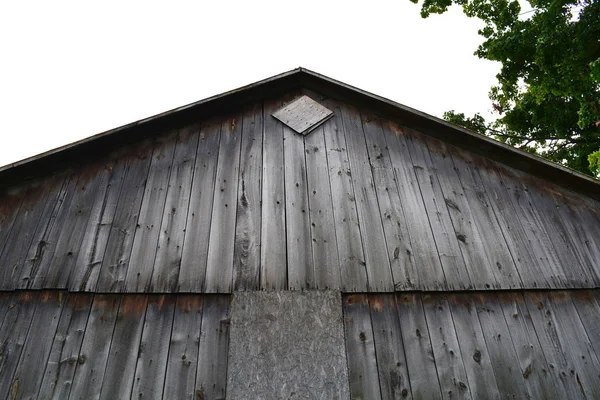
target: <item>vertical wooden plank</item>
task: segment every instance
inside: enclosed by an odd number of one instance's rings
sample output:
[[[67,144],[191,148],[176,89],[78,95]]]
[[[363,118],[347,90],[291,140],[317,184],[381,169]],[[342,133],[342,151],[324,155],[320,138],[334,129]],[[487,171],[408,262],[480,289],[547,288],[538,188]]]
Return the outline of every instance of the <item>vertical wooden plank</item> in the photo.
[[[495,189],[488,192],[484,186],[479,171],[485,170],[479,158],[468,152],[453,146],[445,146],[452,157],[454,168],[459,176],[466,199],[469,204],[478,223],[479,231],[484,238],[484,243],[496,243],[498,246],[486,246],[486,251],[490,257],[492,267],[500,265],[499,269],[494,269],[498,281],[504,287],[508,288],[515,279],[520,278],[523,288],[549,287],[544,276],[539,272],[539,267],[522,240],[526,239],[522,227],[510,210],[512,206],[510,200],[506,198],[506,193],[497,193]],[[507,216],[501,214],[501,209],[511,214]],[[496,188],[498,183],[494,182],[492,186]]]
[[[239,114],[231,117],[224,119],[221,128],[221,137],[216,175],[207,264],[205,290],[210,293],[228,293],[232,291],[233,275],[233,266],[236,218],[237,210],[237,196],[239,172],[240,151],[243,120]]]
[[[11,385],[13,375],[17,367],[30,327],[35,308],[39,301],[39,294],[36,292],[24,292],[14,295],[11,301],[2,326],[0,330],[0,396],[4,398],[8,397],[9,393],[14,393],[15,388]]]
[[[423,255],[414,252],[408,230],[407,221],[399,195],[388,148],[380,120],[363,114],[362,116],[364,133],[372,172],[379,205],[379,210],[381,215],[392,273],[396,289],[405,290],[422,288],[417,269],[419,264],[423,263]]]
[[[498,281],[495,272],[497,265],[487,258],[485,248],[489,247],[489,242],[485,242],[478,228],[478,222],[466,199],[459,179],[452,162],[442,144],[422,135],[412,140],[423,142],[420,146],[415,145],[415,147],[422,147],[422,152],[415,151],[423,155],[422,161],[430,175],[430,180],[439,182],[439,191],[434,187],[434,200],[439,212],[449,215],[450,226],[445,226],[449,234],[450,228],[458,240],[457,242],[473,288],[478,290],[502,288],[502,283]],[[443,217],[442,222],[447,220]],[[445,203],[445,207],[441,204]]]
[[[56,209],[65,193],[65,182],[70,180],[69,171],[57,174],[47,182],[48,188],[48,194],[41,215],[37,216],[37,222],[35,227],[31,234],[30,242],[23,248],[23,252],[18,258],[22,264],[18,273],[18,280],[14,288],[24,289],[30,286],[32,282],[47,247],[47,237],[49,229],[56,217]]]
[[[67,294],[62,292],[52,291],[45,291],[40,293],[39,302],[37,306],[31,322],[33,329],[30,329],[25,342],[19,363],[12,380],[10,398],[31,399],[36,397],[44,376],[44,372],[60,318],[64,303],[67,299]]]
[[[118,201],[126,171],[126,158],[120,158],[106,165],[108,176],[108,184],[98,189],[86,228],[83,234],[83,238],[77,261],[69,279],[69,289],[76,291],[93,291],[97,284],[111,228],[117,209]]]
[[[520,371],[531,393],[540,398],[567,398],[567,393],[562,385],[556,368],[549,368],[530,316],[521,293],[507,292],[495,294],[502,308],[504,316],[518,360]]]
[[[513,205],[514,210],[526,233],[526,239],[530,248],[533,249],[535,255],[542,266],[542,271],[547,281],[551,283],[553,288],[557,288],[572,287],[570,281],[565,274],[565,269],[563,269],[552,243],[545,230],[534,205],[518,179],[510,174],[507,168],[497,163],[485,160],[490,169],[495,168],[492,179],[501,181],[502,188],[508,195]]]
[[[260,286],[261,218],[262,174],[263,120],[262,103],[256,103],[244,112],[242,124],[242,135],[239,178],[237,194],[237,210],[233,273],[233,284],[234,290],[258,290]]]
[[[423,306],[433,350],[433,354],[437,368],[442,397],[446,399],[460,398],[471,399],[471,395],[468,384],[468,380],[464,365],[456,332],[449,305],[445,295],[431,294],[427,294],[422,297]]]
[[[448,299],[463,360],[469,383],[471,394],[474,399],[496,399],[501,397],[494,373],[491,361],[475,306],[470,293],[450,295]]]
[[[341,289],[348,292],[363,292],[367,290],[368,284],[362,241],[358,223],[358,217],[352,181],[342,120],[339,107],[335,107],[334,117],[327,121],[323,125],[333,208],[334,222],[340,267]],[[336,104],[326,104],[331,107]]]
[[[1,292],[0,293],[0,331],[2,328],[3,322],[6,315],[10,309],[14,308],[13,301],[14,292],[7,292],[3,291]]]
[[[339,110],[342,120],[354,188],[354,197],[357,207],[359,226],[362,236],[368,282],[369,291],[394,291],[394,286],[382,222],[379,210],[379,205],[368,157],[361,118],[358,110],[342,105]]]
[[[314,288],[315,284],[312,250],[311,229],[308,196],[308,190],[304,141],[304,137],[287,126],[283,126],[284,144],[284,181],[285,185],[287,258],[288,286],[290,290],[300,290]]]
[[[575,193],[565,193],[557,190],[552,193],[562,220],[568,226],[569,232],[573,235],[571,239],[586,259],[587,263],[586,267],[596,283],[597,288],[600,283],[600,269],[596,260],[600,260],[600,220],[590,207],[593,203],[586,201],[581,201],[582,197]],[[600,211],[600,207],[596,208]]]
[[[97,290],[104,292],[117,292],[125,290],[126,275],[137,226],[140,209],[145,190],[153,152],[149,142],[142,142],[132,153],[128,158],[125,176],[119,197],[114,218],[111,225],[108,239],[98,279]]]
[[[397,302],[399,310],[399,318],[407,364],[409,367],[409,375],[412,394],[414,399],[442,399],[441,389],[428,326],[426,320],[422,304],[421,295],[414,293],[405,293],[397,295]]]
[[[139,214],[125,281],[126,292],[142,292],[148,289],[150,284],[160,230],[161,217],[163,213],[176,142],[177,130],[159,139],[159,143],[154,150]]]
[[[597,357],[600,356],[600,306],[594,296],[594,292],[598,294],[598,291],[572,291],[570,294],[576,309],[579,315],[594,351]]]
[[[415,173],[408,147],[406,133],[397,125],[388,121],[383,125],[384,133],[397,186],[400,202],[404,210],[404,215],[411,244],[417,271],[419,288],[430,290],[442,290],[447,287],[445,275],[438,251],[436,242]]]
[[[459,244],[461,233],[455,231],[449,213],[448,207],[444,198],[436,172],[433,168],[428,150],[423,142],[424,136],[408,129],[409,134],[403,137],[407,140],[409,151],[426,210],[433,232],[437,248],[443,267],[447,284],[449,289],[470,289],[472,285]],[[477,268],[473,265],[471,269]]]
[[[570,374],[575,376],[577,382],[588,398],[600,398],[600,363],[575,307],[574,306],[569,293],[565,291],[550,291],[549,296],[550,304],[560,341],[563,351],[567,356],[574,368],[570,370]]]
[[[203,122],[200,132],[193,177],[187,220],[178,284],[178,292],[200,292],[204,290],[211,220],[215,183],[215,176],[218,159],[220,136],[220,120]]]
[[[49,273],[50,267],[54,254],[63,226],[70,217],[70,205],[78,186],[79,173],[73,173],[68,176],[64,183],[58,198],[51,211],[38,225],[34,239],[30,247],[26,260],[25,271],[29,271],[29,277],[26,287],[37,289],[44,287],[45,281]]]
[[[595,286],[595,281],[589,266],[595,262],[587,259],[587,252],[582,253],[572,240],[574,234],[560,217],[556,204],[548,193],[544,193],[547,189],[542,181],[533,178],[520,171],[510,170],[516,181],[516,189],[521,190],[531,206],[541,228],[545,233],[563,271],[571,287],[579,288]]]
[[[285,206],[284,159],[283,134],[283,125],[271,115],[281,106],[281,100],[269,100],[264,103],[263,115],[264,123],[263,139],[262,190],[262,209],[261,213],[264,217],[261,221],[261,289],[266,290],[281,290],[286,289],[287,281],[286,223]]]
[[[486,289],[486,283],[494,282],[496,288],[508,289],[522,287],[522,282],[495,216],[489,206],[486,195],[483,191],[473,197],[465,188],[474,185],[466,185],[464,181],[469,179],[467,174],[460,175],[457,167],[458,161],[453,160],[451,154],[456,153],[455,148],[435,139],[429,137],[426,141],[433,165],[436,171],[448,210],[451,216],[455,231],[460,232],[463,236],[457,236],[468,270],[473,285],[478,289]]]
[[[311,227],[312,245],[312,257],[315,273],[315,289],[341,289],[340,265],[336,235],[335,222],[331,188],[329,178],[329,171],[323,126],[317,128],[304,139],[305,145],[305,153]]]
[[[200,338],[198,360],[198,365],[195,383],[195,393],[196,399],[226,399],[227,372],[227,366],[230,322],[229,313],[230,296],[226,295],[219,295],[217,296],[208,296],[204,303],[202,319],[202,331]]]
[[[50,288],[59,288],[64,289],[68,288],[70,275],[76,264],[86,227],[92,213],[97,196],[106,188],[110,174],[107,167],[102,163],[98,162],[86,167],[81,173],[65,219],[60,230],[54,238],[56,243],[53,256],[48,267],[48,272],[41,287]]]
[[[76,367],[69,399],[95,399],[99,398],[112,339],[121,297],[120,295],[96,295],[93,301]]]
[[[483,333],[500,393],[505,397],[512,398],[532,398],[539,395],[539,393],[531,391],[520,369],[520,365],[510,336],[510,332],[506,323],[502,309],[497,297],[497,293],[489,293],[487,294],[476,294],[472,296],[474,304],[477,310]]]
[[[2,190],[0,201],[0,254],[1,254],[8,238],[15,220],[19,212],[21,204],[29,186],[29,182],[16,186]]]
[[[497,218],[499,225],[514,259],[524,286],[528,288],[542,288],[557,287],[556,283],[560,278],[559,276],[551,277],[552,273],[549,269],[547,259],[530,226],[524,221],[519,209],[514,206],[511,197],[508,192],[494,165],[483,157],[475,157],[471,154],[462,150],[457,150],[457,156],[453,157],[462,177],[469,176],[462,170],[469,169],[475,180],[481,183],[481,187],[475,189],[476,193],[485,191],[490,200],[489,204]],[[464,163],[458,161],[463,159]]]
[[[174,322],[171,336],[165,381],[164,397],[182,399],[194,399],[194,390],[198,359],[198,354],[202,320],[203,296],[193,295],[180,295],[177,299],[177,304],[175,308]]]
[[[99,398],[108,400],[115,399],[129,399],[131,395],[142,333],[145,317],[147,302],[147,297],[143,295],[131,294],[122,296],[121,302],[117,316],[104,375],[101,386]]]
[[[135,370],[133,390],[132,390],[131,398],[156,399],[163,398],[163,391],[168,357],[169,343],[171,335],[176,297],[172,295],[160,295],[158,296],[149,296],[142,336],[140,344],[137,365]]]
[[[172,169],[170,174],[165,203],[160,230],[152,275],[151,287],[154,292],[172,292],[176,291],[177,286],[188,213],[199,135],[199,128],[196,124],[180,129],[176,144]]]
[[[410,387],[408,365],[405,357],[400,322],[398,318],[398,308],[394,294],[374,294],[369,296],[368,300],[370,311],[373,334],[379,379],[379,384],[382,399],[408,399],[412,398]]]
[[[381,395],[378,372],[378,361],[376,357],[376,353],[370,314],[368,298],[365,294],[347,295],[343,302],[343,307],[345,326],[346,349],[349,373],[350,389],[352,399],[382,399]]]
[[[72,293],[68,297],[62,311],[48,360],[38,394],[38,399],[67,399],[73,384],[73,379],[78,362],[86,361],[80,357],[80,351],[94,295]]]
[[[569,399],[585,398],[584,390],[578,383],[575,374],[571,374],[570,370],[574,370],[573,360],[566,355],[561,343],[557,329],[556,322],[547,297],[547,292],[536,292],[528,291],[524,293],[525,303],[542,349],[550,369],[551,376],[558,378],[565,390]]]
[[[17,289],[21,286],[22,269],[24,264],[26,254],[31,244],[39,221],[45,208],[47,202],[51,196],[52,192],[56,190],[56,186],[60,187],[62,183],[59,178],[47,178],[36,182],[32,182],[26,192],[11,229],[11,234],[7,239],[3,251],[0,247],[0,258],[2,265],[0,268],[0,289],[7,290]]]

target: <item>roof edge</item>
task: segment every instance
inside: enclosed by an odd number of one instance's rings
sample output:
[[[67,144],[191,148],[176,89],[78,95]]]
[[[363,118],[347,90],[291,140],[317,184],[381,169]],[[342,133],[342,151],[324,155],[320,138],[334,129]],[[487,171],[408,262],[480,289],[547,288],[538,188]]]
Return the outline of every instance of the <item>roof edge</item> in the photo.
[[[46,166],[61,164],[71,161],[81,154],[89,157],[118,142],[130,143],[144,136],[143,129],[154,129],[158,130],[174,121],[184,121],[207,117],[223,111],[224,107],[235,107],[270,96],[280,95],[287,91],[298,88],[306,88],[360,107],[364,107],[384,117],[414,128],[420,132],[524,171],[600,200],[600,181],[571,169],[544,159],[438,118],[404,105],[328,77],[302,67],[298,68],[192,103],[127,124],[7,165],[0,167],[0,180],[11,181],[26,179]]]

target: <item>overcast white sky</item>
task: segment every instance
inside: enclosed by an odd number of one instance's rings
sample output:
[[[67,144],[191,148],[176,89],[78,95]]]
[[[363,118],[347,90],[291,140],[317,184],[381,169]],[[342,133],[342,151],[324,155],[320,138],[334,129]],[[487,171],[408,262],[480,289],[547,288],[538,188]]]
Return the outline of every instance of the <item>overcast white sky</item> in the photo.
[[[0,7],[0,165],[8,164],[83,138],[301,66],[439,117],[450,108],[469,114],[476,112],[489,113],[492,107],[487,95],[500,65],[478,59],[472,54],[482,39],[476,34],[481,22],[465,17],[457,7],[447,14],[423,20],[419,15],[420,7],[405,0],[396,0],[264,2],[254,0],[241,2],[216,1],[194,2],[102,2],[95,6],[88,2],[1,2]]]

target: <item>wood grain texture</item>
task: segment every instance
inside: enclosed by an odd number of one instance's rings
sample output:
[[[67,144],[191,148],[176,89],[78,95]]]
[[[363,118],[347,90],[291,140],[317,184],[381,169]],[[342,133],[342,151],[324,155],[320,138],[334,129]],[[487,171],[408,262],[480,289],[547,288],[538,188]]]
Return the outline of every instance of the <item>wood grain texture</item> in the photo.
[[[548,270],[546,257],[532,233],[531,227],[523,220],[519,211],[514,205],[512,200],[494,165],[482,158],[476,158],[462,150],[453,158],[462,178],[469,175],[462,172],[467,168],[471,170],[475,181],[480,179],[481,187],[477,190],[481,193],[485,192],[491,200],[489,204],[497,218],[501,230],[506,240],[525,288],[544,288],[555,287],[556,282],[560,283],[560,277],[552,277],[552,272]]]
[[[55,241],[54,252],[52,258],[48,265],[47,274],[41,287],[65,289],[69,287],[69,279],[72,271],[80,266],[76,265],[83,238],[91,215],[99,212],[101,203],[96,201],[101,195],[108,184],[110,173],[104,163],[99,162],[85,167],[80,174],[75,190],[60,231],[55,231],[56,235],[51,239]]]
[[[314,285],[316,289],[336,289],[341,287],[340,266],[336,233],[334,211],[332,200],[332,193],[329,178],[329,169],[323,127],[319,127],[304,139],[310,220],[311,224],[310,228],[312,240],[312,260],[314,267]]]
[[[531,392],[520,369],[519,362],[510,336],[510,332],[505,320],[503,312],[496,295],[479,294],[473,297],[474,301],[474,305],[477,311],[490,358],[500,393],[506,398],[533,398],[536,392]]]
[[[48,219],[44,219],[42,226],[38,225],[38,229],[29,250],[27,260],[31,263],[25,267],[29,272],[29,279],[27,279],[27,288],[32,288],[36,289],[43,288],[46,282],[47,278],[51,273],[51,265],[58,243],[59,238],[65,225],[71,217],[71,203],[77,190],[79,177],[81,177],[81,173],[75,172],[68,177],[63,184],[59,197]],[[67,231],[64,243],[68,245],[69,234]]]
[[[407,131],[408,133],[405,137],[407,142],[414,169],[433,233],[438,252],[443,268],[448,288],[457,290],[470,289],[472,285],[459,244],[460,232],[455,231],[445,199],[442,192],[437,174],[432,165],[430,155],[421,135],[413,131]]]
[[[158,292],[176,292],[183,250],[192,185],[199,137],[199,128],[196,124],[180,129],[177,138],[174,155],[161,222],[151,282],[152,290]]]
[[[204,290],[210,230],[215,184],[215,175],[217,167],[221,129],[220,121],[211,120],[203,123],[200,132],[195,164],[187,218],[186,233],[184,239],[182,257],[179,271],[178,292],[200,292]]]
[[[117,292],[125,290],[125,281],[133,244],[137,228],[139,214],[144,195],[154,148],[151,143],[145,141],[140,143],[126,160],[126,169],[123,186],[119,196],[114,218],[112,222],[96,287],[97,291],[106,292],[113,291]]]
[[[361,235],[358,223],[358,218],[348,155],[340,110],[338,106],[335,110],[335,117],[324,123],[324,134],[332,197],[334,220],[340,268],[341,289],[350,292],[363,292],[367,290],[368,286],[367,274],[365,266],[363,247]]]
[[[404,214],[402,203],[400,199],[388,148],[380,120],[372,116],[366,116],[362,112],[363,127],[369,158],[379,205],[379,209],[384,230],[395,289],[408,290],[420,287],[419,277],[417,269],[417,262],[422,263],[422,259],[418,261],[414,258],[422,258],[422,255],[414,252],[408,230],[407,220]]]
[[[426,318],[433,351],[433,355],[435,359],[442,396],[446,399],[458,398],[471,399],[471,394],[459,344],[450,308],[446,296],[440,295],[423,295],[422,299],[424,312]]]
[[[172,295],[154,295],[148,297],[148,301],[142,335],[139,347],[138,358],[133,381],[132,398],[157,399],[163,398],[163,390],[168,357],[169,345],[171,335],[176,297]]]
[[[86,228],[83,234],[83,239],[75,265],[69,279],[69,289],[76,291],[93,291],[96,287],[107,245],[112,224],[117,211],[118,201],[126,170],[126,160],[118,159],[105,166],[108,181],[106,185],[100,186],[95,197]]]
[[[209,293],[228,293],[232,291],[235,232],[237,210],[237,196],[239,173],[240,153],[243,119],[241,115],[236,115],[224,120],[221,129],[221,137],[215,183],[212,216],[206,273],[205,291]]]
[[[188,399],[194,398],[195,392],[195,383],[198,360],[199,344],[201,332],[202,313],[205,297],[194,295],[177,296],[177,302],[174,313],[174,319],[170,342],[163,396],[167,398]]]
[[[264,103],[263,159],[262,172],[262,204],[261,215],[265,216],[261,221],[261,288],[265,290],[284,290],[287,286],[287,269],[285,195],[284,151],[283,142],[283,125],[270,115],[283,104],[279,100],[269,100]]]
[[[398,313],[398,309],[395,296],[391,294],[373,294],[368,296],[375,351],[377,358],[377,367],[379,378],[379,385],[382,399],[412,399],[409,377],[409,367],[404,352],[404,346]]]
[[[499,181],[503,188],[503,190],[508,194],[516,214],[526,232],[529,247],[533,250],[536,257],[543,267],[542,271],[547,281],[552,282],[552,287],[557,288],[572,287],[571,279],[566,276],[566,270],[562,265],[540,218],[539,211],[532,202],[527,192],[517,179],[513,176],[507,168],[496,163],[486,161],[490,168],[494,168],[496,185]]]
[[[13,187],[3,188],[0,195],[0,255],[12,230],[13,225],[18,214],[23,200],[27,192],[29,185],[29,181]]]
[[[343,106],[339,110],[342,118],[344,133],[348,150],[348,155],[354,188],[354,199],[356,203],[359,225],[363,241],[363,246],[369,291],[392,291],[394,287],[390,264],[381,217],[379,210],[379,205],[369,161],[363,130],[363,121],[358,110]]]
[[[138,353],[144,324],[147,299],[145,295],[122,296],[117,316],[100,393],[100,399],[130,399],[138,357]]]
[[[52,345],[39,390],[38,399],[67,399],[71,389],[76,368],[80,359],[80,352],[93,299],[93,295],[72,293],[67,297],[53,341]]]
[[[570,374],[575,376],[577,382],[588,398],[596,398],[600,397],[600,364],[580,317],[574,305],[569,292],[565,291],[553,291],[548,293],[554,322],[557,329],[558,337],[562,348],[572,362],[573,369],[571,369]]]
[[[500,227],[493,212],[489,207],[485,193],[481,192],[472,197],[465,189],[466,185],[463,181],[468,181],[468,175],[459,176],[456,163],[450,155],[458,152],[439,141],[429,137],[426,142],[432,160],[432,164],[436,171],[448,210],[451,216],[454,228],[464,257],[472,283],[476,289],[484,290],[492,287],[501,288],[519,288],[523,286],[511,254],[506,244]]]
[[[492,363],[478,316],[476,307],[471,296],[467,294],[458,294],[449,296],[448,300],[451,310],[455,328],[460,347],[463,360],[469,383],[471,394],[474,399],[497,399],[501,397],[501,392],[498,387]]]
[[[83,340],[78,358],[69,399],[95,399],[99,398],[112,339],[113,333],[121,298],[114,295],[96,295],[92,304]]]
[[[524,299],[529,314],[545,357],[550,368],[551,376],[555,377],[557,383],[560,382],[567,394],[567,398],[585,398],[585,392],[583,387],[578,384],[576,375],[570,371],[575,371],[574,360],[569,359],[568,354],[563,350],[553,313],[546,293],[542,292],[525,292]]]
[[[226,397],[230,319],[229,314],[230,296],[222,295],[216,295],[209,298],[204,304],[201,324],[202,328],[199,344],[198,363],[195,382],[195,398],[214,399],[225,399]]]
[[[421,288],[431,290],[442,290],[447,288],[446,280],[435,239],[416,176],[409,150],[407,136],[404,130],[398,125],[388,122],[383,124],[384,134],[389,152],[400,201],[404,210],[404,215],[411,244],[417,275],[416,284]]]
[[[20,360],[12,380],[10,397],[22,399],[35,399],[38,394],[38,389],[41,383],[59,321],[63,306],[63,293],[55,291],[41,293],[31,322],[32,330],[30,327],[22,352]]]
[[[558,212],[556,203],[551,196],[542,192],[546,189],[539,187],[539,182],[535,181],[531,182],[520,172],[510,169],[508,175],[512,176],[514,180],[518,182],[516,186],[516,190],[521,189],[524,197],[532,204],[537,220],[541,227],[546,233],[551,247],[571,287],[590,287],[594,286],[594,280],[588,268],[591,261],[586,259],[587,253],[582,253],[573,241],[574,232],[567,227]]]
[[[561,383],[556,368],[550,368],[544,354],[522,294],[506,292],[495,296],[501,305],[504,316],[518,360],[520,371],[531,393],[541,398],[567,398],[567,394]],[[495,314],[497,319],[499,314]]]
[[[376,355],[375,345],[369,309],[369,300],[366,294],[348,295],[343,302],[343,306],[345,326],[345,335],[346,349],[348,360],[348,371],[350,383],[350,391],[353,399],[376,399],[381,398],[378,369],[378,361]]]
[[[26,255],[30,247],[38,224],[44,211],[46,203],[51,200],[53,188],[60,185],[59,178],[36,181],[30,184],[19,207],[11,229],[10,235],[8,235],[4,248],[0,251],[0,289],[8,290],[16,288],[22,285],[21,279]]]
[[[406,293],[397,295],[398,311],[407,364],[409,367],[409,374],[410,382],[413,398],[418,399],[442,399],[441,387],[438,378],[438,374],[427,323],[422,304],[421,296],[418,294]]]
[[[172,167],[176,143],[177,129],[161,138],[154,150],[139,214],[125,281],[126,291],[133,292],[142,292],[149,289],[157,248],[161,225],[160,217],[163,213],[165,205],[169,179]]]
[[[284,125],[283,129],[284,141],[284,173],[286,212],[287,269],[289,290],[300,290],[315,288],[315,278],[312,254],[311,225],[309,207],[304,138]]]
[[[11,394],[18,393],[18,381],[15,386],[12,379],[18,365],[30,328],[35,309],[40,299],[39,294],[35,292],[22,292],[13,296],[10,300],[9,309],[5,317],[0,333],[0,396],[6,398]]]
[[[237,208],[235,242],[233,268],[233,290],[258,290],[260,286],[260,268],[262,211],[261,207],[262,189],[263,123],[263,113],[262,104],[257,104],[244,111],[242,125],[242,138],[240,158],[240,165],[237,196]]]

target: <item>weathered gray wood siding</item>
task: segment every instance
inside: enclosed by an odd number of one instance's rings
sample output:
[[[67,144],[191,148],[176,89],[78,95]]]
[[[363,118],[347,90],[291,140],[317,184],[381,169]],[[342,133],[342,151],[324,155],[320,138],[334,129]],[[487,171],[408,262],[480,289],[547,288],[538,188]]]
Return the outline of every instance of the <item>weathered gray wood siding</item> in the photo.
[[[40,171],[40,179],[0,189],[0,290],[56,288],[81,291],[164,293],[185,292],[229,293],[234,290],[337,289],[349,292],[386,292],[396,290],[482,290],[536,288],[591,288],[600,286],[600,203],[546,181],[484,158],[341,102],[311,94],[336,115],[304,138],[271,117],[272,112],[301,94],[291,94],[284,98],[268,100],[201,122],[149,133],[145,142],[126,145],[114,152],[55,171]]]
[[[0,399],[127,399],[134,398],[225,399],[229,334],[229,295],[158,295],[70,293],[63,291],[28,291],[19,293],[0,293]]]
[[[552,398],[587,399],[600,397],[600,374],[598,330],[600,323],[600,294],[599,290],[557,291],[466,292],[444,293],[353,294],[344,296],[343,303],[351,397],[355,399],[484,399],[541,399]]]

